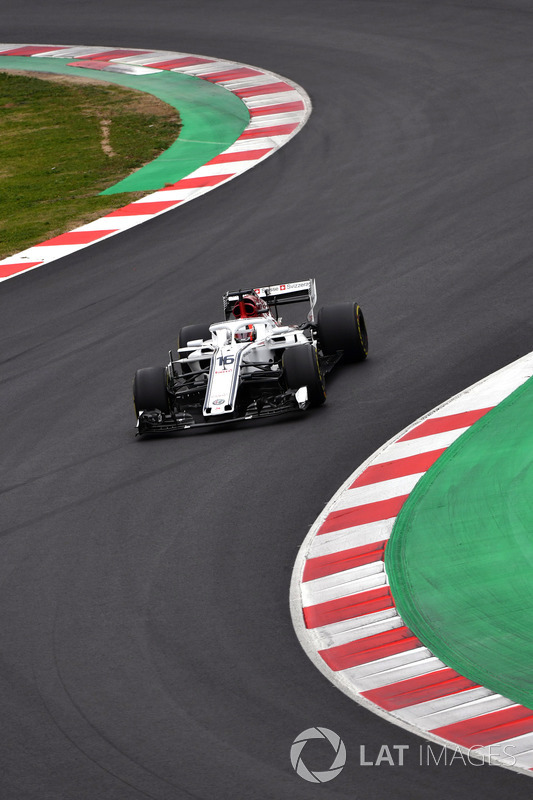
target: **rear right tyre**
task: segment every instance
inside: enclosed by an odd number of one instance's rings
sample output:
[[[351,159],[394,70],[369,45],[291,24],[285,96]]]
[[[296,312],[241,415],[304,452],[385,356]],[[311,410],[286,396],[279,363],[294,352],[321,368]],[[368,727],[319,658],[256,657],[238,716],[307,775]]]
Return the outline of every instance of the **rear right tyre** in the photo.
[[[188,341],[204,340],[203,341],[212,339],[209,329],[209,324],[194,324],[192,325],[183,326],[179,331],[178,336],[178,348],[187,346]]]
[[[177,343],[179,351],[179,347],[186,347],[189,341],[203,340],[203,341],[211,339],[211,334],[209,330],[209,324],[196,324],[184,326],[179,330]],[[181,366],[183,373],[187,374],[191,372],[190,368],[185,362]],[[208,365],[208,361],[199,363],[204,368]]]

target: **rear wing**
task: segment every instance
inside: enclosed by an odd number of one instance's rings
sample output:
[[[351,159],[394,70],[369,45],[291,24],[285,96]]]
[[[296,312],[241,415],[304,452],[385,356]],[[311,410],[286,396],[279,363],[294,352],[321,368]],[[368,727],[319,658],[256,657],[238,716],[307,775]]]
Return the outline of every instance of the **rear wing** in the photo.
[[[317,299],[315,278],[303,281],[251,289],[228,292],[223,296],[225,318],[228,318],[234,305],[246,294],[255,294],[262,298],[274,311],[274,315],[278,318],[278,306],[302,302],[309,302],[310,310],[307,315],[309,322],[314,322],[314,309]]]

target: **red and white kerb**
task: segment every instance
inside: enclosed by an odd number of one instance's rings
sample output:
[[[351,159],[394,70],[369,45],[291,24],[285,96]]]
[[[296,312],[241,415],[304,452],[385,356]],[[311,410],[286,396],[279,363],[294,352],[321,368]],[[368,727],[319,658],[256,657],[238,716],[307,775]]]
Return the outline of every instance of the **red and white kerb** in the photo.
[[[291,588],[291,608],[294,625],[301,644],[315,665],[346,694],[394,723],[444,745],[477,750],[478,756],[528,774],[533,768],[533,711],[460,675],[432,654],[405,624],[396,609],[384,564],[384,552],[398,513],[419,480],[451,443],[533,374],[532,353],[459,394],[410,426],[378,451],[349,478],[326,507],[306,538],[296,561]],[[512,753],[516,763],[512,764],[505,754]]]
[[[41,243],[0,261],[0,280],[5,280],[128,229],[193,199],[240,175],[274,153],[285,144],[303,127],[311,112],[311,102],[302,87],[269,71],[234,62],[189,54],[166,51],[39,45],[0,44],[0,56],[25,56],[36,60],[40,57],[70,59],[73,66],[130,74],[147,74],[163,70],[191,75],[221,86],[241,99],[250,113],[250,121],[238,139],[222,153],[181,180],[90,223]]]

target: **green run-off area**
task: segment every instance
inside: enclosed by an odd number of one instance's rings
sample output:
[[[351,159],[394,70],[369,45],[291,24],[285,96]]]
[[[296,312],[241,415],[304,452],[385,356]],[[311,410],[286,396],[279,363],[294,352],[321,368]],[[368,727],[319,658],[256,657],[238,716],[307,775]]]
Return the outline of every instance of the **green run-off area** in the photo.
[[[148,74],[133,75],[69,66],[69,59],[0,56],[0,72],[5,91],[0,91],[0,104],[3,108],[0,177],[0,258],[16,252],[97,218],[146,194],[176,183],[233,144],[249,122],[249,113],[244,103],[229,91],[201,79],[168,71],[153,71]],[[72,78],[79,82],[65,84],[10,74],[14,70],[35,73],[44,78]],[[175,118],[179,113],[181,128],[160,110],[150,117],[150,103],[162,101]],[[135,97],[143,98],[134,109]],[[21,83],[19,94],[12,89]]]
[[[106,194],[157,190],[166,184],[178,181],[226,149],[239,137],[249,121],[249,111],[241,100],[226,89],[198,78],[169,71],[161,71],[140,75],[130,75],[99,71],[68,65],[73,62],[68,59],[45,57],[0,56],[0,68],[8,70],[28,70],[83,77],[112,83],[152,94],[177,109],[180,115],[182,126],[179,138],[163,153],[152,162],[105,191]]]
[[[533,706],[533,380],[530,379],[453,443],[419,482],[400,512],[387,548],[385,562],[398,611],[409,627],[434,654],[461,674],[525,706]]]
[[[79,80],[40,74],[43,78],[0,71],[0,243],[0,258],[51,236],[105,214],[135,198],[125,193],[103,198],[99,193],[155,157],[175,140],[179,132],[179,117],[172,107],[149,95],[104,82],[71,82]]]

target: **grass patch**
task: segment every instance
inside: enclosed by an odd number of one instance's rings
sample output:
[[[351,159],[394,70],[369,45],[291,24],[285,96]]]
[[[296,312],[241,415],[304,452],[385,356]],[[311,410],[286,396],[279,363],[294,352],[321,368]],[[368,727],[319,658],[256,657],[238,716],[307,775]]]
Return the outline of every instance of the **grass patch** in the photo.
[[[99,194],[154,158],[170,146],[179,134],[181,123],[175,109],[151,95],[122,87],[89,79],[47,75],[37,77],[0,71],[0,259],[95,219],[140,197],[145,193],[127,193],[105,196]]]

